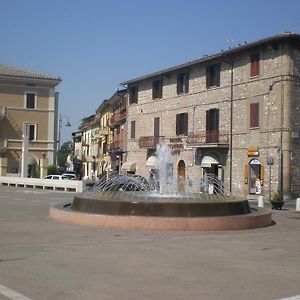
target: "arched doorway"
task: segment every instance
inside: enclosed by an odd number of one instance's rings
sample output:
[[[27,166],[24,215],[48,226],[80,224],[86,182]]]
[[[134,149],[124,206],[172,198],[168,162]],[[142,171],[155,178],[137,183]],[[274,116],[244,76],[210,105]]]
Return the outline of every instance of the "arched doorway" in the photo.
[[[37,176],[37,171],[38,173],[37,166],[37,159],[34,157],[29,155],[28,158],[28,162],[27,160],[28,166],[28,177],[32,178],[36,178]]]
[[[249,161],[248,175],[249,181],[249,194],[261,194],[261,185],[260,181],[261,175],[261,169],[262,169],[260,161],[257,159],[253,159]]]
[[[186,170],[186,166],[184,161],[182,160],[181,159],[178,163],[177,172],[177,186],[178,192],[185,192],[185,184]]]

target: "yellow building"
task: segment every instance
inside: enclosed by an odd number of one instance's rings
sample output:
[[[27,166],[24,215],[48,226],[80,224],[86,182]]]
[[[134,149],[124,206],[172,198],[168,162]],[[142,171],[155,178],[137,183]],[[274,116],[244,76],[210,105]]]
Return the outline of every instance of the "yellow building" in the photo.
[[[5,173],[17,176],[20,174],[22,151],[22,136],[26,131],[29,137],[28,160],[28,177],[38,177],[40,160],[44,155],[48,160],[49,165],[55,163],[56,156],[58,109],[58,94],[54,88],[61,82],[61,78],[50,76],[45,74],[33,72],[5,65],[0,65],[0,170],[2,177]],[[8,167],[4,168],[5,164]]]

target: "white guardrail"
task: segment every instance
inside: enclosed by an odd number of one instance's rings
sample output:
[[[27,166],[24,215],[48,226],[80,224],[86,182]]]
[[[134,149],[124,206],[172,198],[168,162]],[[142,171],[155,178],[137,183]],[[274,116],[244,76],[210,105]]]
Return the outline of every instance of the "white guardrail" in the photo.
[[[19,187],[42,189],[55,190],[62,191],[79,192],[83,192],[84,186],[85,186],[83,181],[75,180],[59,180],[43,179],[33,178],[11,177],[7,177],[2,176],[1,178],[0,176],[0,185]]]

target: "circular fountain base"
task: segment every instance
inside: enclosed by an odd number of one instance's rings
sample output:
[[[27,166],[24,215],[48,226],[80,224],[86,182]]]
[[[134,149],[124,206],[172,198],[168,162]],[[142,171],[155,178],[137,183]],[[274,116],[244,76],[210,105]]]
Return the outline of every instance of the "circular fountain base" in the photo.
[[[206,199],[202,196],[200,200],[191,195],[170,196],[166,197],[159,197],[148,194],[141,197],[141,193],[126,193],[118,194],[112,198],[108,192],[106,196],[100,198],[80,197],[75,197],[72,204],[61,204],[50,207],[50,216],[55,219],[61,221],[76,224],[108,228],[131,229],[164,230],[197,231],[233,230],[250,229],[268,226],[272,223],[271,212],[264,209],[258,209],[250,208],[247,200],[226,199],[220,200],[216,200]]]

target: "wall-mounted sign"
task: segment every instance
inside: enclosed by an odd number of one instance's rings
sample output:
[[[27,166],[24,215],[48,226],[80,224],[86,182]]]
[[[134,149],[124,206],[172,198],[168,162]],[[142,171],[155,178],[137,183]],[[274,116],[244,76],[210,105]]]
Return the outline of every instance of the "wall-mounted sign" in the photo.
[[[247,149],[247,153],[248,157],[259,156],[259,148],[255,147],[248,147]]]

